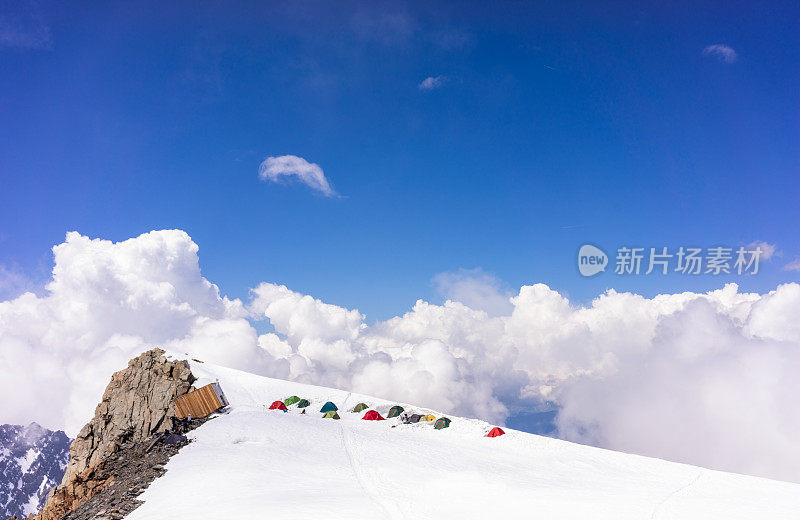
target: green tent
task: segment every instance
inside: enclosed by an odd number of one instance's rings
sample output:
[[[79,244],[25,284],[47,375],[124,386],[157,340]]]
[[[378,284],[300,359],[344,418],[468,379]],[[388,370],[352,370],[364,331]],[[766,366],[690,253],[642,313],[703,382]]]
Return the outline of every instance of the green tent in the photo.
[[[449,427],[451,420],[448,418],[442,417],[435,422],[434,428],[437,429],[443,429]]]
[[[404,410],[405,409],[401,406],[397,405],[398,406],[393,406],[389,411],[387,415],[388,418],[396,417],[400,415]]]
[[[310,402],[308,400],[304,399],[300,399],[297,403],[297,407],[300,408],[304,408],[309,406],[310,404]]]
[[[323,415],[323,418],[340,419],[340,417],[336,411],[332,410],[327,412]]]
[[[294,395],[289,397],[284,400],[284,405],[289,406],[298,402],[302,399]]]
[[[363,403],[359,403],[353,408],[352,412],[356,413],[360,412],[369,408],[367,404]]]
[[[338,410],[337,406],[333,403],[329,401],[327,401],[320,410],[320,412],[324,413],[330,411],[336,411]]]

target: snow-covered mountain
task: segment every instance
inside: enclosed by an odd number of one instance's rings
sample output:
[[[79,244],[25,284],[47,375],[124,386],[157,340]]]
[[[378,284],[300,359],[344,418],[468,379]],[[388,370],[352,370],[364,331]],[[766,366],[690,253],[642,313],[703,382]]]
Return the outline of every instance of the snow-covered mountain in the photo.
[[[49,490],[60,482],[68,463],[70,440],[63,431],[50,431],[34,423],[25,427],[14,425],[0,425],[0,519],[15,515],[23,517],[31,513],[36,513],[45,502]]]
[[[771,519],[796,519],[800,510],[800,485],[722,472],[645,457],[609,451],[507,429],[505,436],[485,438],[492,425],[479,420],[453,417],[449,429],[435,430],[432,423],[402,424],[397,419],[375,422],[361,420],[363,414],[348,411],[362,401],[385,416],[392,402],[353,393],[261,377],[239,371],[191,361],[192,373],[199,378],[194,387],[218,380],[231,403],[230,410],[190,433],[193,441],[169,461],[166,474],[152,483],[140,497],[145,503],[126,517],[130,520],[158,520],[171,518],[280,519],[418,519],[483,518],[526,519],[537,517],[552,519]],[[269,403],[295,394],[312,402],[305,415],[293,406],[286,412],[266,409]],[[341,420],[323,419],[319,409],[327,400],[337,404]],[[442,416],[438,411],[405,405],[406,410]]]

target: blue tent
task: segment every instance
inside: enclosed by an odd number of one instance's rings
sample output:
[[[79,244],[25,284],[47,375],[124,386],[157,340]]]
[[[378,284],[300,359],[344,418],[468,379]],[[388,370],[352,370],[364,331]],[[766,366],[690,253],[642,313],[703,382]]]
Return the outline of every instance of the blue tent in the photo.
[[[329,401],[324,404],[320,411],[320,412],[324,413],[330,411],[337,411],[338,409],[336,405]]]

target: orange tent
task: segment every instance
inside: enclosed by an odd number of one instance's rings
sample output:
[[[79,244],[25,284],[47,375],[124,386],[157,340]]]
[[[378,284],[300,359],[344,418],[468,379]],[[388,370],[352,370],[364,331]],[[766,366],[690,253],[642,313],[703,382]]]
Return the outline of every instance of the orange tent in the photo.
[[[498,427],[494,427],[486,436],[487,437],[498,437],[505,434],[504,430]]]
[[[279,410],[287,410],[286,405],[281,401],[275,401],[270,405],[269,409],[272,410],[278,409]]]
[[[362,419],[363,420],[374,420],[378,421],[385,420],[377,411],[373,410],[368,410],[365,414]]]

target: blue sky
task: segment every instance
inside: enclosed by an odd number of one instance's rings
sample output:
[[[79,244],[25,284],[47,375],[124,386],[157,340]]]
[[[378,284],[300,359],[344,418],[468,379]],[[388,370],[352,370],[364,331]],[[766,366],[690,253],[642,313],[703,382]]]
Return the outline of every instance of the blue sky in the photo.
[[[800,275],[784,268],[800,254],[797,225],[800,190],[800,37],[796,29],[800,9],[794,1],[757,7],[741,3],[605,4],[429,3],[321,3],[310,2],[125,4],[16,3],[0,7],[0,267],[38,283],[48,278],[52,247],[70,230],[117,241],[154,229],[183,228],[199,245],[203,274],[229,296],[244,298],[259,281],[277,282],[380,320],[408,310],[417,298],[442,301],[431,280],[439,273],[478,268],[497,277],[513,293],[520,285],[543,282],[584,304],[609,287],[652,295],[660,292],[707,291],[734,280],[745,290],[765,292]],[[611,253],[618,247],[739,246],[756,241],[774,244],[777,251],[756,276],[616,276],[608,272],[586,280],[577,273],[575,255],[581,243],[594,243]],[[294,155],[319,165],[340,197],[326,197],[301,184],[259,181],[258,167],[266,157]],[[714,44],[725,52],[702,52]]]

